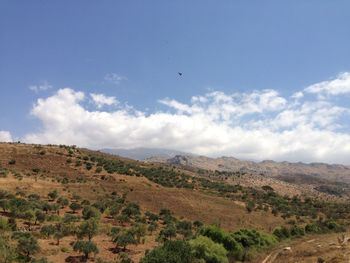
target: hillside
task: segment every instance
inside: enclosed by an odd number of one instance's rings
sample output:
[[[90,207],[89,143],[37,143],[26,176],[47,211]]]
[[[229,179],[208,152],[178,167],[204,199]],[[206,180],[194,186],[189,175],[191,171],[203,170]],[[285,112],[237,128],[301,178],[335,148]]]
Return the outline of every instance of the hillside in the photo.
[[[81,256],[83,249],[76,246],[88,241],[85,231],[96,224],[96,228],[89,238],[97,247],[96,256],[90,256],[89,261],[99,257],[100,262],[116,262],[126,256],[135,262],[139,262],[147,250],[162,246],[167,239],[186,240],[193,246],[197,242],[202,242],[198,234],[211,238],[220,245],[220,241],[211,236],[214,231],[218,231],[235,243],[235,248],[225,245],[222,249],[226,249],[231,257],[249,262],[261,252],[267,251],[286,238],[293,238],[310,233],[328,233],[344,231],[347,220],[350,216],[350,205],[339,200],[333,202],[316,199],[291,198],[280,195],[267,186],[247,187],[231,183],[221,177],[209,178],[207,174],[171,164],[162,164],[136,161],[86,149],[80,149],[73,146],[50,146],[1,143],[0,150],[0,219],[5,235],[6,244],[13,244],[13,247],[32,238],[37,239],[40,249],[26,256],[23,250],[18,251],[23,259],[44,257],[53,262],[76,262],[87,259]],[[245,235],[250,238],[259,239],[261,243],[245,245],[239,240]],[[210,229],[211,224],[221,226],[217,229]],[[280,227],[284,229],[283,235],[278,234]]]
[[[147,161],[155,161],[194,167],[206,170],[213,170],[233,172],[242,172],[254,174],[274,176],[302,175],[311,176],[321,179],[330,179],[335,181],[350,183],[350,166],[334,164],[316,163],[312,163],[308,164],[304,163],[277,162],[268,160],[260,162],[244,161],[231,157],[210,158],[205,156],[185,155],[179,155],[167,159],[160,157],[149,158]]]
[[[100,151],[102,152],[120,156],[136,160],[143,160],[156,157],[159,158],[166,159],[175,157],[177,155],[190,155],[190,154],[174,150],[157,148],[143,148],[121,149],[111,149],[105,148],[107,149],[101,149]]]
[[[307,164],[305,163],[298,163],[267,161],[258,162],[248,161],[244,161],[231,157],[210,158],[204,156],[182,155],[178,155],[171,158],[155,157],[145,160],[151,163],[164,163],[172,165],[176,165],[185,169],[194,169],[201,173],[212,177],[217,176],[224,175],[228,183],[240,184],[246,186],[251,186],[260,187],[264,185],[269,185],[281,193],[285,193],[291,196],[296,195],[309,195],[330,198],[349,198],[350,190],[350,166],[334,164],[314,163]]]

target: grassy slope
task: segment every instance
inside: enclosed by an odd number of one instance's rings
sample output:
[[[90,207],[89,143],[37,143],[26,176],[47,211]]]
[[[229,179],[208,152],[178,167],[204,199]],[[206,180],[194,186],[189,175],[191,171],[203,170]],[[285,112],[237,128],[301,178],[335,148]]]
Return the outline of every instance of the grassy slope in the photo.
[[[263,211],[247,213],[243,204],[199,190],[168,188],[156,184],[143,177],[129,176],[117,174],[109,175],[105,172],[98,174],[94,173],[95,167],[88,172],[83,166],[79,167],[67,163],[68,155],[66,149],[54,146],[50,147],[18,144],[0,144],[0,163],[2,167],[12,170],[7,178],[0,178],[0,190],[21,191],[28,193],[37,193],[45,198],[48,192],[56,189],[61,195],[71,198],[72,194],[78,194],[84,199],[97,200],[114,191],[127,194],[127,200],[139,203],[143,211],[147,210],[158,213],[161,208],[170,208],[177,217],[181,217],[191,220],[199,220],[205,223],[219,223],[228,230],[233,230],[244,227],[250,227],[270,231],[276,226],[283,224],[283,218],[273,216],[270,212]],[[68,253],[61,252],[59,248],[70,247],[69,243],[74,241],[74,237],[65,237],[59,247],[53,245],[53,240],[40,239],[42,249],[41,254],[56,262],[63,262]],[[116,257],[109,249],[114,246],[106,235],[100,235],[94,238],[100,249],[99,256],[110,260]],[[136,262],[141,258],[145,250],[157,245],[154,240],[156,236],[148,236],[145,245],[130,246],[130,255]],[[71,179],[82,178],[87,180],[83,183],[70,183],[63,185],[55,180],[63,177]],[[80,155],[85,156],[89,154],[101,155],[100,153],[79,149]],[[25,175],[21,181],[14,177],[16,172]],[[103,154],[105,158],[119,158]],[[17,162],[12,165],[8,164],[11,159]],[[32,170],[37,168],[41,170],[37,174]],[[121,159],[126,162],[135,162],[131,160]],[[76,253],[71,252],[67,255],[75,255]],[[107,179],[102,180],[103,176]]]

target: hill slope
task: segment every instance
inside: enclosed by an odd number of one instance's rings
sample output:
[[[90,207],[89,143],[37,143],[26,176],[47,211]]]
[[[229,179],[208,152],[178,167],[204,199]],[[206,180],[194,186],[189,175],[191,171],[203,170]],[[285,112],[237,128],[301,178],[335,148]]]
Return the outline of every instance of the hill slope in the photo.
[[[162,163],[174,165],[206,174],[212,178],[216,176],[224,175],[228,183],[240,184],[246,186],[260,187],[264,185],[269,185],[281,193],[285,193],[291,196],[296,195],[309,195],[330,198],[337,198],[342,197],[346,199],[350,197],[350,167],[344,165],[317,163],[306,164],[304,163],[297,163],[266,161],[258,162],[244,161],[231,157],[210,158],[204,156],[182,155],[178,155],[171,158],[152,157],[146,160],[147,162]]]
[[[156,148],[135,148],[131,149],[101,149],[101,152],[107,153],[136,160],[144,160],[150,158],[156,158],[154,157],[165,159],[172,158],[176,156],[177,155],[186,155],[191,156],[192,154],[185,153],[180,151],[166,149]]]
[[[238,185],[220,176],[211,177],[204,173],[171,164],[160,164],[136,161],[86,149],[80,149],[73,146],[53,146],[14,144],[0,144],[0,205],[2,209],[0,220],[3,225],[10,224],[5,229],[5,236],[0,232],[0,239],[10,240],[6,244],[15,244],[28,236],[38,240],[40,249],[27,257],[44,257],[53,262],[76,262],[83,259],[80,249],[73,250],[78,239],[83,242],[88,241],[84,232],[95,224],[95,219],[99,229],[91,233],[91,240],[99,249],[98,257],[102,260],[116,262],[125,253],[136,263],[145,255],[145,251],[162,245],[165,230],[175,229],[172,237],[178,240],[194,239],[201,230],[204,235],[211,235],[201,228],[199,223],[220,225],[230,235],[239,243],[242,234],[246,233],[266,240],[266,246],[251,245],[242,249],[235,257],[248,262],[248,255],[254,251],[267,249],[277,241],[272,232],[280,227],[285,227],[292,237],[295,236],[291,222],[301,229],[316,229],[320,232],[342,231],[344,220],[350,217],[350,205],[346,203],[339,203],[295,197],[291,198],[280,195],[270,187],[255,187]],[[124,248],[119,244],[126,235],[131,235],[134,241],[129,239]],[[61,231],[58,241],[54,239],[56,231]],[[26,254],[19,249],[18,254],[22,257]],[[54,234],[46,232],[51,227]],[[7,235],[12,232],[17,234]],[[135,234],[140,233],[140,238]]]

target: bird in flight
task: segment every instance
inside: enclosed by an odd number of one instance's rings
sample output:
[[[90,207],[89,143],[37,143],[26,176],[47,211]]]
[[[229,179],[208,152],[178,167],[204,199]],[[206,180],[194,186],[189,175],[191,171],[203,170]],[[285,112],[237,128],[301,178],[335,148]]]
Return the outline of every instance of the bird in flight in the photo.
[[[184,74],[182,72],[178,72],[178,75],[181,76]]]

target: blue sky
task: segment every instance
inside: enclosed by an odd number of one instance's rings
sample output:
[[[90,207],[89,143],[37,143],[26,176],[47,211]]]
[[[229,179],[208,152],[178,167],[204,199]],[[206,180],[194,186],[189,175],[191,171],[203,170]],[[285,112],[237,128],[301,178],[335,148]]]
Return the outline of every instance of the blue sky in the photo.
[[[169,105],[170,100],[193,106],[192,96],[208,96],[210,92],[219,91],[225,94],[252,94],[257,90],[262,97],[263,90],[270,89],[276,91],[280,97],[287,101],[290,109],[290,96],[316,83],[339,78],[339,74],[350,71],[350,30],[349,1],[322,1],[318,0],[302,1],[209,1],[205,0],[189,1],[86,1],[24,1],[2,0],[0,4],[0,77],[1,81],[0,130],[10,132],[12,139],[26,139],[30,133],[45,134],[53,121],[33,111],[39,97],[44,100],[57,95],[58,91],[66,87],[75,92],[84,92],[86,98],[92,93],[112,97],[119,102],[119,108],[113,108],[114,101],[93,109],[94,105],[89,99],[78,101],[86,111],[106,112],[111,113],[123,110],[129,105],[147,116],[158,112],[169,113],[173,117],[183,114],[193,114]],[[209,133],[204,144],[212,145],[204,148],[197,145],[185,150],[211,155],[230,154],[257,160],[263,151],[240,149],[234,146],[228,149],[210,143]],[[242,116],[239,121],[230,118],[230,123],[219,123],[231,127],[244,126],[241,122],[254,119],[256,123],[281,113],[282,109],[277,112],[267,112],[259,109],[260,118],[254,115]],[[309,158],[308,151],[304,151],[306,158],[297,151],[292,153],[306,161],[339,161],[343,163],[350,151],[345,147],[343,156],[335,158],[323,157],[321,149],[320,157]],[[132,141],[128,144],[111,145],[129,147],[144,146],[145,137],[121,138],[115,133],[110,139]],[[331,123],[339,126],[335,132],[348,137],[350,132],[347,126],[342,125],[349,117],[341,115]],[[346,93],[326,100],[334,106],[345,107],[349,106],[349,97]],[[183,137],[192,138],[187,134],[179,137],[179,143],[171,144],[172,148],[183,148],[186,143],[180,141]],[[69,142],[63,128],[57,124],[55,128],[62,132],[62,142]],[[318,102],[320,97],[307,99],[316,93],[305,93],[304,100]],[[160,147],[169,141],[161,141],[146,146]],[[83,146],[102,147],[106,144],[91,145],[86,141],[82,141]],[[318,126],[311,128],[323,131],[330,127]],[[261,157],[274,158],[279,155],[275,153]],[[281,156],[289,160],[297,160],[290,155]],[[158,103],[166,98],[168,103]],[[53,137],[47,136],[46,143]],[[279,129],[281,135],[286,129]],[[248,131],[256,131],[250,126]],[[181,77],[176,72],[184,73]],[[178,126],[186,125],[181,122]]]

